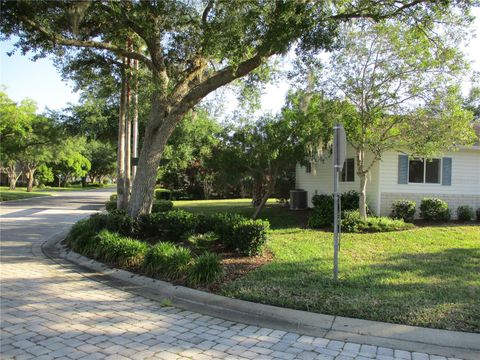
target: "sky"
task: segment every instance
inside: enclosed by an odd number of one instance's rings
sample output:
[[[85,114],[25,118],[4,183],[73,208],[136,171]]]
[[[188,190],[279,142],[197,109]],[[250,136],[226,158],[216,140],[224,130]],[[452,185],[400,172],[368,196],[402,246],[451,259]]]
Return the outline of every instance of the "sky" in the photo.
[[[6,54],[12,49],[13,41],[0,41],[0,87],[4,86],[9,97],[17,102],[25,98],[30,98],[36,101],[40,112],[48,108],[54,110],[62,109],[70,103],[77,103],[80,95],[74,92],[72,84],[62,80],[60,74],[55,68],[51,59],[40,59],[35,62],[31,61],[29,56],[23,56],[18,52],[11,57]],[[288,90],[288,83],[283,81],[275,84],[268,84],[261,99],[262,107],[261,112],[277,112],[283,104],[285,96]],[[472,28],[477,35],[465,50],[467,57],[471,62],[474,70],[480,71],[480,8],[473,8],[473,14],[477,17]],[[235,99],[227,97],[230,106],[225,107],[226,113],[234,110],[235,106]]]

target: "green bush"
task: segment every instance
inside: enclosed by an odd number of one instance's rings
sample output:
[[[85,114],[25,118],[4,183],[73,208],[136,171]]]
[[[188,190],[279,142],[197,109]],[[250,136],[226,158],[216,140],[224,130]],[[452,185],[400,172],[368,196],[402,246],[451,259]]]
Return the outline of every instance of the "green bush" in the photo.
[[[472,207],[465,205],[463,206],[459,206],[456,211],[457,213],[457,219],[460,221],[469,221],[473,220],[475,213],[474,215],[474,211]]]
[[[187,280],[188,284],[195,286],[202,285],[204,286],[212,283],[218,279],[223,275],[223,267],[218,256],[212,253],[206,252],[195,259],[194,263],[193,263],[188,272]]]
[[[393,219],[386,217],[367,217],[367,219],[362,219],[358,210],[348,211],[343,213],[341,223],[342,232],[349,233],[374,232],[384,232],[399,231],[413,228],[414,224],[407,223],[402,219]]]
[[[168,200],[154,200],[153,205],[152,203],[152,208],[151,212],[154,213],[165,212],[170,211],[173,207],[173,202]]]
[[[366,224],[366,220],[362,219],[358,210],[351,210],[349,211],[345,211],[342,215],[341,224],[341,228],[343,232],[350,233],[356,233],[364,231]]]
[[[145,256],[143,264],[143,269],[147,275],[158,277],[163,277],[174,280],[184,277],[186,275],[193,258],[190,250],[184,247],[174,245],[174,244],[166,242],[161,242],[149,249]]]
[[[269,228],[269,224],[268,221],[247,219],[233,225],[233,237],[225,244],[230,250],[235,250],[244,255],[251,256],[259,254],[267,240],[267,236]]]
[[[450,218],[450,213],[447,202],[437,198],[423,198],[420,207],[420,217],[425,220],[432,221],[448,221]]]
[[[199,234],[203,234],[208,232],[215,231],[217,224],[223,219],[219,219],[219,215],[221,218],[221,215],[227,215],[225,214],[205,214],[201,213],[197,215],[197,225],[195,231],[195,233]]]
[[[66,240],[68,244],[72,250],[86,256],[92,256],[95,249],[96,240],[95,238],[98,232],[98,231],[92,224],[92,217],[87,219],[83,219],[74,224],[71,229],[67,236]]]
[[[172,194],[170,190],[166,189],[156,189],[154,195],[155,195],[155,199],[160,200],[171,200],[172,196]]]
[[[410,223],[406,223],[403,219],[393,219],[386,217],[368,217],[366,221],[365,227],[362,232],[388,232],[405,230],[414,228],[414,225]]]
[[[314,195],[312,198],[312,202],[314,206],[313,213],[308,220],[308,226],[311,228],[322,228],[332,226],[333,222],[334,212],[334,202],[333,195],[321,194],[319,195]]]
[[[110,197],[110,201],[114,201],[116,202],[118,197],[119,196],[115,193],[113,194],[111,194]]]
[[[391,213],[392,218],[397,219],[402,219],[405,221],[413,221],[415,215],[416,209],[416,204],[414,201],[408,200],[398,200],[393,202],[392,207],[392,215]]]
[[[355,210],[359,208],[359,204],[360,194],[359,192],[354,190],[350,190],[341,194],[341,203],[342,211],[350,211]],[[369,209],[367,209],[367,213],[370,213]]]
[[[108,179],[103,179],[102,182],[103,185],[108,185],[112,182]]]
[[[113,233],[103,229],[96,237],[97,241],[94,256],[97,259],[108,263],[114,266],[125,267],[134,267],[138,266],[142,263],[144,256],[148,249],[148,245],[140,241],[127,237],[122,236],[117,233]]]
[[[163,240],[172,241],[177,241],[187,237],[195,232],[195,230],[197,223],[197,215],[183,210],[173,210],[168,212],[140,215],[138,222],[138,229],[139,235],[146,237],[157,236]]]
[[[479,221],[480,221],[480,209],[479,207],[476,211],[476,220]]]
[[[203,249],[203,250],[207,249],[215,242],[219,240],[219,238],[217,234],[213,232],[206,232],[204,233],[195,234],[191,235],[188,239],[188,242],[193,246],[198,249]]]
[[[106,202],[105,205],[106,210],[109,212],[113,212],[117,210],[117,200],[115,199],[116,200],[111,200]],[[115,193],[114,195],[116,195]]]

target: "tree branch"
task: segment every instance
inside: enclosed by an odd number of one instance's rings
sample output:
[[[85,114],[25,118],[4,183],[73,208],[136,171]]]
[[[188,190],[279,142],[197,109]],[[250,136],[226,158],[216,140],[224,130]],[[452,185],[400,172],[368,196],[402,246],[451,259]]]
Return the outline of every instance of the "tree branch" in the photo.
[[[110,43],[91,41],[86,41],[70,39],[64,37],[57,34],[53,33],[35,21],[25,16],[20,16],[19,19],[29,26],[40,32],[56,44],[66,46],[86,48],[93,48],[111,51],[119,55],[138,60],[145,64],[148,68],[153,69],[152,61],[147,57],[139,53],[125,49]]]

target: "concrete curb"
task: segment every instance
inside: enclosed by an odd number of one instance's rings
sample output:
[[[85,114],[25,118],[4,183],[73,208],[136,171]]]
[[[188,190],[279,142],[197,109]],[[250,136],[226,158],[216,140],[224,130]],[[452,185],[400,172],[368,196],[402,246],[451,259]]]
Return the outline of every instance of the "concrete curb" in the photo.
[[[55,235],[43,244],[33,249],[35,256],[46,256],[60,265],[71,268],[94,280],[102,282],[110,286],[161,302],[168,300],[175,306],[226,320],[318,337],[400,349],[415,352],[424,352],[443,356],[475,360],[480,359],[480,334],[424,328],[313,313],[267,305],[229,298],[181,286],[176,286],[166,282],[131,273],[127,271],[111,268],[100,262],[87,258],[67,249],[59,242],[65,238],[67,231]]]

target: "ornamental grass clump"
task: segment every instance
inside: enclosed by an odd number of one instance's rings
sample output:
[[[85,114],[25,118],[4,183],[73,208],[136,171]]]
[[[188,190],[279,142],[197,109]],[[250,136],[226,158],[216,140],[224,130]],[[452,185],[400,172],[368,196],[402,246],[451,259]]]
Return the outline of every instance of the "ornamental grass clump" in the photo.
[[[141,264],[148,249],[148,245],[140,241],[131,238],[125,237],[117,233],[113,233],[103,229],[96,237],[97,243],[93,256],[97,259],[118,267],[136,267]]]
[[[145,256],[142,267],[146,274],[151,276],[175,280],[185,277],[193,259],[191,251],[187,248],[175,245],[168,242],[161,242],[149,249]]]
[[[223,275],[224,271],[219,257],[215,254],[209,252],[205,252],[205,253],[197,257],[190,268],[188,272],[187,279],[187,283],[192,286],[205,286],[210,284],[216,281]]]

